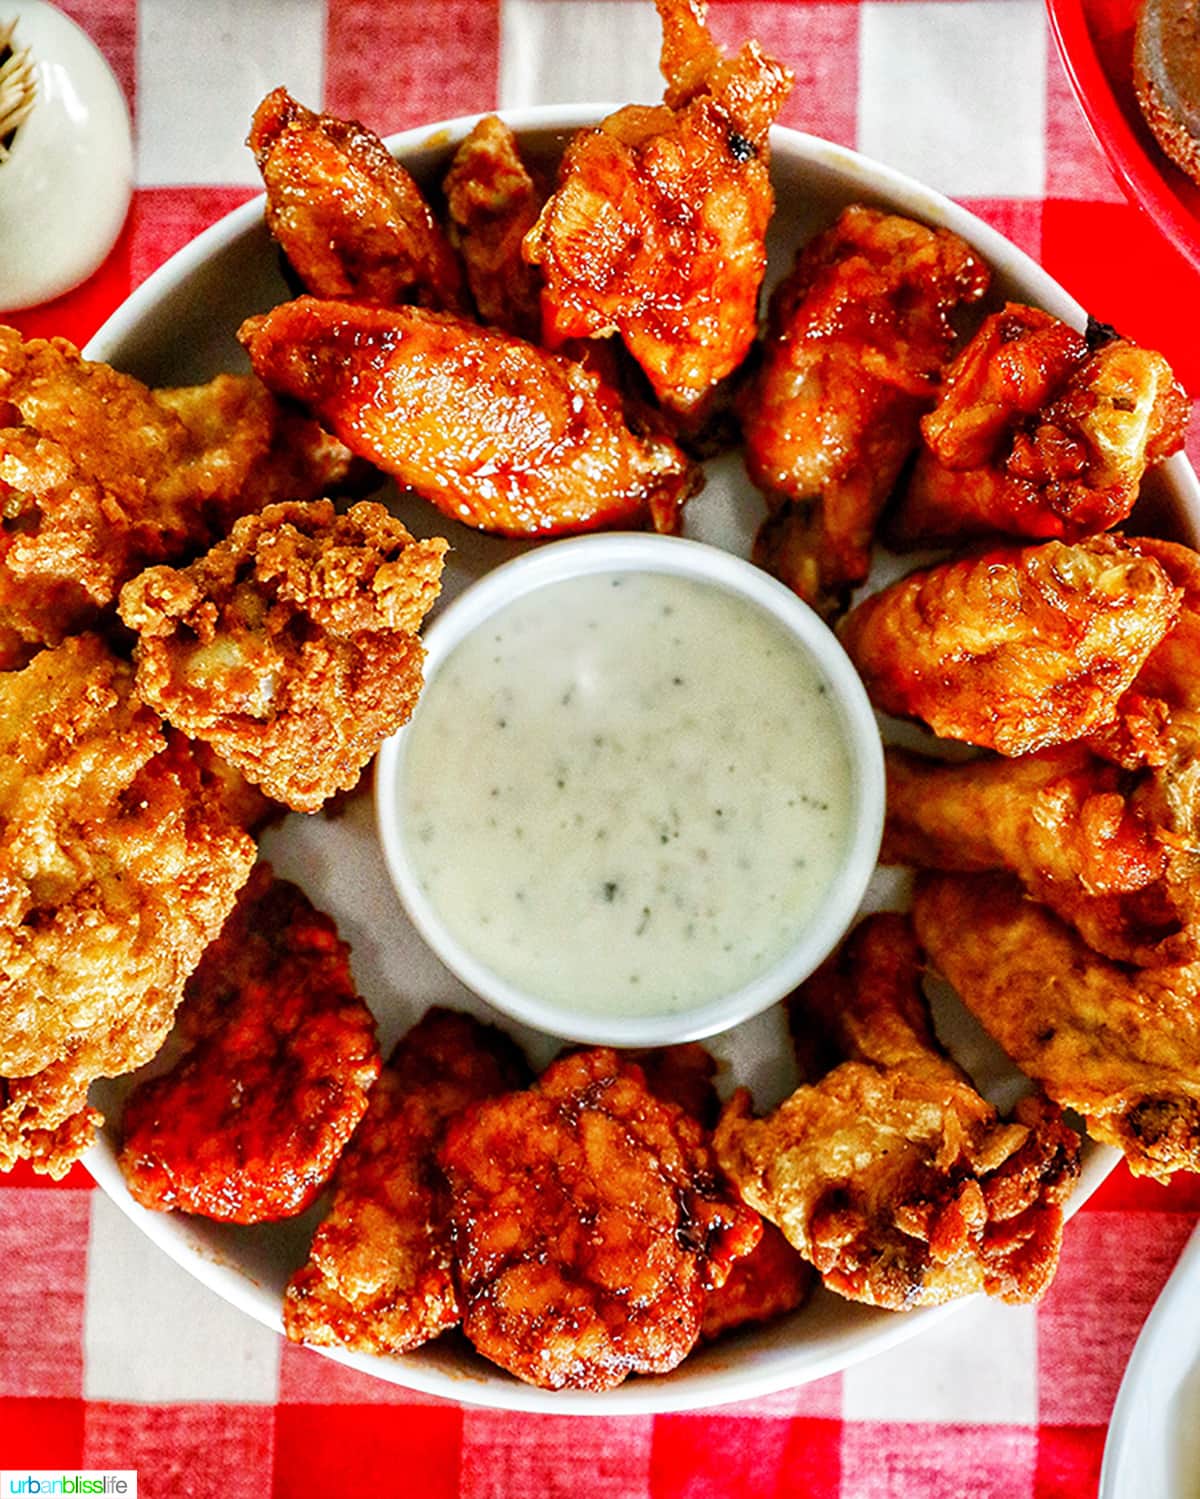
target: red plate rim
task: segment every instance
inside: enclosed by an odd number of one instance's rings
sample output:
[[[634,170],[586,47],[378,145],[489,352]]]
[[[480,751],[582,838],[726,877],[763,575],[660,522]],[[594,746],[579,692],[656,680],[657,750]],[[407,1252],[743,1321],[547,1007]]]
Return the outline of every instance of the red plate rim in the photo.
[[[1200,272],[1200,216],[1193,212],[1173,189],[1165,173],[1177,171],[1164,155],[1161,166],[1150,157],[1118,100],[1097,51],[1087,20],[1086,0],[1046,0],[1053,34],[1073,89],[1092,132],[1110,162],[1130,199],[1147,215],[1196,270]]]

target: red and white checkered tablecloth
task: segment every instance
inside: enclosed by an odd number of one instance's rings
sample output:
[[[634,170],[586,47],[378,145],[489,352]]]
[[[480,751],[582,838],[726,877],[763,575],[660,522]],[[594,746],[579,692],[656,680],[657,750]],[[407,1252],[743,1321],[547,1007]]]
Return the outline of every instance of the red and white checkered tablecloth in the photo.
[[[529,1494],[614,1499],[796,1496],[811,1499],[1076,1499],[1095,1494],[1107,1421],[1134,1338],[1200,1212],[1200,1179],[1159,1188],[1118,1171],[1070,1224],[1058,1280],[1038,1309],[972,1303],[900,1348],[830,1379],[749,1403],[693,1414],[582,1420],[461,1408],[359,1376],[283,1342],[202,1288],[143,1239],[78,1168],[58,1186],[21,1169],[0,1182],[0,1468],[135,1468],[146,1499],[279,1499],[373,1493],[468,1499]],[[656,97],[657,24],[649,0],[70,0],[62,5],[104,49],[135,111],[138,190],[119,245],[93,281],[54,304],[13,318],[27,333],[61,333],[81,343],[141,280],[179,246],[255,190],[252,163],[241,143],[253,104],[280,81],[308,103],[361,118],[382,133],[457,114],[553,100]],[[1166,353],[1192,391],[1200,394],[1199,281],[1123,196],[1090,138],[1053,48],[1040,0],[712,0],[712,26],[728,42],[753,34],[794,68],[799,82],[783,120],[889,161],[961,200],[1023,246],[1095,314]],[[1200,422],[1193,422],[1189,452],[1200,460]]]

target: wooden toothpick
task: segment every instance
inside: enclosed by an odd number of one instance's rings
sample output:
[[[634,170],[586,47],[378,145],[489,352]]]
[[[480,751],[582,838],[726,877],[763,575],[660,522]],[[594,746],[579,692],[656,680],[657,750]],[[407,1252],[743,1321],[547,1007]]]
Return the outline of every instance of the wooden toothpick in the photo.
[[[7,160],[17,130],[30,114],[36,102],[36,74],[30,48],[14,46],[14,36],[17,23],[16,19],[0,22],[0,164]]]

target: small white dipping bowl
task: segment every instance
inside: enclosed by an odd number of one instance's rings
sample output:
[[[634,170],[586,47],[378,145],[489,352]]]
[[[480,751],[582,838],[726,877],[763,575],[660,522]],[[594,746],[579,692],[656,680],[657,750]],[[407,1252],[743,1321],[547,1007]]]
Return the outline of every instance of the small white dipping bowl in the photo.
[[[527,988],[500,973],[462,936],[462,921],[449,920],[419,876],[421,859],[413,854],[416,829],[405,815],[408,751],[425,699],[417,707],[413,721],[383,745],[377,766],[376,805],[379,834],[389,871],[412,922],[436,954],[471,990],[506,1014],[550,1033],[594,1044],[652,1046],[701,1038],[722,1031],[775,1003],[814,970],[836,944],[854,917],[876,862],[884,811],[884,768],[879,732],[863,686],[836,638],[812,610],[776,580],[740,558],[703,543],[641,533],[603,533],[548,544],[503,565],[469,588],[433,622],[426,634],[426,694],[443,695],[454,688],[438,677],[458,647],[516,602],[540,590],[601,575],[662,574],[725,592],[761,611],[824,684],[849,767],[846,827],[814,903],[794,917],[795,927],[757,969],[720,992],[669,1004],[657,995],[639,1000],[633,1010],[615,1001],[612,1011]],[[543,940],[566,946],[579,936],[546,923]],[[653,758],[630,766],[630,776],[666,775]],[[465,706],[457,721],[469,740],[479,719]],[[538,653],[553,657],[555,640],[546,638]],[[769,900],[769,890],[754,891],[755,900]],[[597,852],[597,878],[604,866]],[[446,775],[460,775],[447,763]]]

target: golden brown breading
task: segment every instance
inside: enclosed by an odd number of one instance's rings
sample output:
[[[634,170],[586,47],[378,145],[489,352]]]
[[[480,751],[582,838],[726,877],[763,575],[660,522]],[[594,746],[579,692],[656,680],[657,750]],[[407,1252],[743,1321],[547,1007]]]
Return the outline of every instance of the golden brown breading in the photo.
[[[557,188],[525,242],[525,256],[541,268],[546,281],[542,301],[545,335],[553,347],[568,339],[618,334],[647,376],[660,403],[673,412],[698,416],[715,385],[740,366],[757,332],[757,300],[766,265],[765,232],[775,205],[769,178],[769,129],[791,89],[792,74],[749,41],[732,59],[724,59],[705,28],[700,0],[656,0],[663,25],[662,69],[667,82],[664,106],[629,105],[572,139],[562,160]]]
[[[289,498],[309,498],[346,475],[351,455],[307,418],[286,412],[255,378],[221,375],[205,386],[158,393],[104,365],[83,360],[66,340],[23,340],[13,329],[0,329],[0,661],[0,668],[18,666],[39,643],[54,644],[90,623],[113,601],[121,584],[149,563],[181,559],[215,540],[236,516],[260,507],[286,486]]]
[[[749,477],[765,494],[771,514],[756,538],[754,559],[828,616],[844,607],[850,588],[866,579],[876,522],[907,457],[918,444],[920,415],[934,402],[937,376],[954,343],[951,313],[985,294],[991,273],[959,236],[863,205],[852,205],[798,254],[795,267],[772,295],[763,365],[739,400]]]
[[[391,305],[412,299],[433,307],[464,311],[460,268],[450,244],[412,177],[391,155],[380,138],[359,123],[311,112],[280,86],[262,100],[253,117],[248,140],[265,182],[267,223],[300,280],[315,295]]]
[[[151,568],[121,590],[122,620],[140,635],[135,653],[138,694],[177,728],[212,745],[229,763],[274,799],[300,811],[312,811],[337,790],[351,788],[380,743],[406,721],[421,687],[423,654],[416,630],[437,597],[446,543],[440,539],[418,542],[379,504],[361,502],[339,517],[328,500],[272,506],[235,524],[228,538],[187,569]]]
[[[94,1078],[129,1072],[155,1053],[168,1030],[186,978],[220,927],[253,863],[253,843],[206,793],[201,771],[182,738],[165,739],[156,717],[133,696],[132,670],[94,636],[80,636],[42,653],[23,671],[0,674],[0,1170],[28,1157],[36,1168],[60,1176],[89,1143],[100,1114],[86,1107],[87,1087]]]
[[[1145,469],[1182,447],[1191,403],[1164,358],[1094,323],[1086,339],[1046,312],[1010,303],[988,319],[950,367],[936,407],[921,423],[925,441],[909,485],[889,525],[889,539],[904,546],[992,533],[1073,541],[1105,530],[1125,519],[1134,506]]]
[[[636,435],[628,426],[619,393],[582,364],[550,354],[500,332],[413,308],[383,309],[301,298],[245,323],[239,334],[259,375],[274,389],[307,404],[345,443],[465,525],[509,535],[543,537],[573,531],[654,523],[658,530],[678,530],[680,509],[703,477],[669,439],[654,434]]]
[[[1076,744],[1011,759],[986,759],[952,765],[891,748],[887,749],[887,818],[880,861],[948,871],[1009,870],[1018,876],[1027,892],[1073,925],[1094,949],[1120,961],[1139,964],[1178,963],[1200,957],[1200,857],[1198,853],[1200,776],[1174,775],[1165,768],[1131,775]],[[1189,805],[1167,803],[1162,793],[1165,786],[1191,789]]]
[[[347,944],[339,940],[334,921],[313,907],[298,886],[275,878],[269,864],[259,864],[234,909],[188,981],[176,1029],[187,1049],[171,1071],[135,1087],[125,1103],[118,1163],[133,1198],[147,1208],[185,1212],[244,1225],[298,1215],[316,1198],[363,1114],[380,1065],[374,1018],[353,987]]]
[[[451,236],[463,259],[473,299],[483,322],[535,342],[540,332],[540,273],[522,258],[522,240],[536,222],[545,196],[539,191],[523,162],[513,132],[499,117],[493,114],[480,119],[458,148],[443,185],[449,215]]]
[[[1123,1150],[1132,1172],[1167,1180],[1175,1170],[1200,1171],[1200,964],[1136,970],[1092,953],[1082,939],[1047,911],[1025,899],[1018,883],[1003,875],[926,875],[919,877],[914,911],[918,932],[932,960],[955,987],[963,1001],[1022,1071],[1039,1083],[1051,1098],[1083,1115],[1091,1137]]]
[[[915,572],[866,599],[844,621],[839,634],[877,709],[924,720],[936,734],[1016,755],[1084,737],[1114,718],[1119,700],[1179,615],[1181,594],[1160,565],[1115,536],[1100,536],[1070,546],[1056,541],[1024,548],[1000,549]]]
[[[434,1156],[447,1122],[472,1102],[524,1085],[529,1072],[518,1048],[504,1033],[440,1006],[431,1010],[400,1042],[372,1090],[366,1115],[337,1165],[331,1209],[314,1236],[308,1262],[291,1278],[284,1299],[284,1330],[293,1341],[388,1355],[407,1352],[458,1322],[460,1314],[452,1264],[448,1191]]]
[[[734,1260],[752,1249],[760,1233],[757,1218],[723,1194],[701,1127],[676,1107],[651,1095],[640,1069],[606,1048],[569,1054],[552,1064],[534,1088],[474,1106],[451,1125],[438,1155],[452,1187],[455,1252],[464,1304],[463,1329],[479,1351],[524,1381],[548,1388],[609,1389],[633,1372],[662,1373],[678,1365],[698,1340],[706,1291],[724,1281]]]
[[[817,1083],[803,1086],[765,1119],[752,1119],[748,1092],[740,1090],[726,1107],[715,1135],[718,1159],[747,1202],[780,1227],[794,1247],[815,1265],[828,1287],[854,1300],[899,1309],[933,1305],[982,1290],[1010,1301],[1034,1300],[1047,1288],[1057,1262],[1064,1200],[1077,1176],[1079,1143],[1053,1107],[1035,1098],[1021,1102],[1014,1122],[1004,1123],[937,1043],[920,989],[920,956],[907,919],[889,915],[870,917],[791,1000],[793,1027],[818,1029],[825,1044],[846,1058]]]

